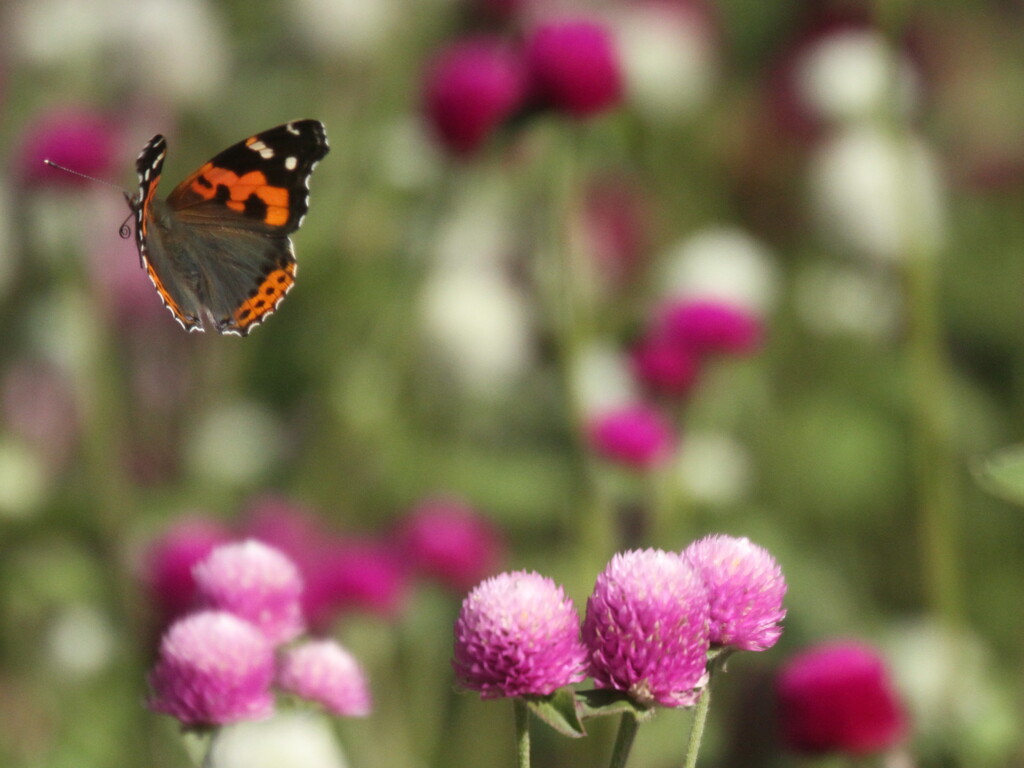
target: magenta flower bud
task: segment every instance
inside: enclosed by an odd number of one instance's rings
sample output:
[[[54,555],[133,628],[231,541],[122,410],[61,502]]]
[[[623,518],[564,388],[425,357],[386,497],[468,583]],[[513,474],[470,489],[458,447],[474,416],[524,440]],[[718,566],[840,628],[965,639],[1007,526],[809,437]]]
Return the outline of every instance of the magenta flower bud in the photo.
[[[582,633],[590,654],[590,672],[598,688],[609,688],[626,692],[642,705],[658,704],[669,707],[685,707],[695,704],[707,681],[706,660],[709,647],[709,603],[704,586],[697,571],[678,553],[647,549],[617,553],[598,578],[588,602]]]
[[[586,677],[586,650],[580,641],[579,619],[573,603],[553,581],[534,572],[516,571],[489,578],[473,589],[465,599],[455,625],[455,639],[453,664],[458,684],[464,688],[480,692],[482,698],[515,697],[533,695],[547,695],[562,687],[581,681]]]
[[[305,628],[301,609],[302,579],[295,565],[281,552],[255,540],[219,546],[194,568],[193,572],[200,601],[205,606],[227,611],[247,620],[260,629],[272,644],[277,645],[288,641],[299,635]]]
[[[273,713],[273,698],[270,688],[274,672],[273,647],[258,629],[242,619],[223,611],[202,611],[176,621],[162,637],[158,659],[150,675],[152,695],[148,705],[156,711],[171,715],[187,726],[211,726],[267,717]]]
[[[712,535],[692,543],[683,554],[700,574],[706,587],[710,605],[710,637],[712,645],[751,651],[762,651],[774,645],[783,631],[780,624],[786,613],[782,606],[787,584],[778,565],[768,551],[743,538],[735,538],[723,535]]]
[[[603,457],[633,469],[648,470],[664,463],[673,454],[676,444],[676,438],[668,422],[654,409],[645,405],[635,405],[608,412],[592,419],[589,425],[589,440],[595,451]]]
[[[444,584],[462,593],[496,570],[501,556],[502,545],[497,532],[487,519],[466,504],[453,499],[438,498],[422,502],[411,513],[397,532],[397,537],[406,562],[416,570],[434,577]]]
[[[617,105],[621,100],[623,87],[619,61],[610,33],[603,25],[589,20],[564,20],[542,24],[531,31],[525,43],[525,56],[532,96],[539,103],[581,118],[592,115]]]
[[[906,737],[907,721],[902,706],[890,680],[886,665],[875,649],[855,641],[840,641],[818,646],[795,656],[780,672],[776,683],[782,738],[791,749],[805,753],[837,752],[852,755],[863,755],[894,747]]]
[[[641,339],[631,351],[632,369],[637,380],[651,392],[674,397],[682,397],[690,393],[698,382],[700,371],[700,357],[691,350],[674,343],[662,334],[653,334]]]
[[[424,85],[423,103],[426,120],[441,144],[453,154],[464,156],[475,152],[490,136],[521,105],[525,90],[525,81],[520,62],[499,39],[478,37],[458,41],[440,53],[429,67]]]
[[[231,535],[225,527],[208,519],[196,518],[180,520],[176,523],[151,544],[144,557],[143,566],[143,576],[154,604],[159,610],[162,623],[166,623],[180,616],[193,607],[196,601],[196,587],[192,572],[195,565],[201,561],[216,547],[227,542]]]
[[[406,571],[392,544],[373,540],[353,538],[330,543],[322,552],[314,571],[315,589],[311,604],[318,608],[318,613],[310,616],[314,625],[322,627],[339,612],[355,610],[364,611],[388,618],[394,618],[404,606],[408,585]]]
[[[103,178],[111,172],[116,154],[117,132],[113,123],[89,108],[68,107],[46,113],[29,123],[24,144],[18,153],[20,160],[20,176],[27,184],[45,186],[79,186],[90,183],[87,179],[48,166],[43,161],[47,159],[83,174]]]
[[[703,355],[715,354],[744,355],[756,352],[762,344],[762,327],[759,319],[747,310],[718,301],[704,300],[682,302],[665,309],[661,323],[662,331],[677,345]]]
[[[282,689],[303,698],[320,704],[333,714],[346,717],[362,717],[368,715],[372,708],[371,697],[363,671],[353,656],[333,640],[308,641],[285,651],[279,664],[278,683]]]

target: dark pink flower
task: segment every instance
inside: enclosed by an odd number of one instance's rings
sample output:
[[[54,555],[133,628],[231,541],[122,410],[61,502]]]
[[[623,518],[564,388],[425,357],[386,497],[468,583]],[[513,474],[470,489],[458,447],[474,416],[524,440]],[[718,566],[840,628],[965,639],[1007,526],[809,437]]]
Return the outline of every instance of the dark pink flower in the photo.
[[[903,708],[890,680],[884,661],[874,649],[858,641],[838,641],[814,647],[792,658],[779,673],[777,691],[781,732],[785,743],[795,751],[809,753],[839,752],[854,755],[862,755],[891,748],[903,740],[907,732],[907,723]]]
[[[399,528],[397,538],[406,563],[416,570],[433,577],[461,593],[495,571],[501,558],[502,545],[498,533],[485,517],[466,504],[454,499],[438,498],[428,500],[417,505]]]
[[[162,638],[158,660],[150,676],[152,694],[149,704],[152,709],[173,716],[187,726],[211,726],[267,717],[273,713],[273,698],[270,688],[274,672],[273,647],[256,627],[229,613],[218,611],[203,611],[180,619],[171,626]]]
[[[279,667],[278,682],[282,689],[303,698],[320,704],[333,714],[348,717],[362,717],[368,715],[372,708],[372,701],[363,670],[353,656],[333,640],[307,641],[283,652]]]
[[[768,551],[743,538],[735,538],[723,535],[712,535],[692,543],[683,554],[700,573],[708,593],[710,605],[710,636],[712,645],[725,646],[748,651],[762,651],[774,645],[782,633],[781,622],[786,613],[782,605],[787,586],[780,568]]]
[[[525,81],[520,62],[500,39],[484,37],[476,37],[458,41],[440,53],[429,66],[424,86],[423,102],[426,120],[441,143],[454,154],[465,156],[477,150],[491,135],[521,105],[525,90]]]
[[[638,341],[631,351],[630,355],[634,376],[649,392],[674,397],[682,397],[690,393],[698,382],[701,370],[700,357],[690,348],[673,342],[663,334],[651,333]]]
[[[623,86],[619,60],[609,31],[601,24],[591,20],[580,19],[548,22],[535,27],[525,41],[525,56],[532,98],[540,105],[551,107],[577,117],[586,117],[615,106],[621,101]]]
[[[597,453],[610,460],[634,469],[643,470],[650,469],[661,464],[670,457],[675,449],[676,439],[671,427],[658,411],[644,405],[634,405],[602,414],[592,419],[589,425],[589,439]]]
[[[216,548],[193,569],[199,601],[205,606],[230,612],[250,622],[261,630],[272,644],[277,645],[295,639],[305,628],[301,607],[302,579],[296,566],[281,552],[256,540],[249,540],[239,543],[224,544]]]
[[[323,628],[338,614],[348,611],[363,611],[392,619],[403,607],[408,586],[404,566],[392,545],[372,540],[350,538],[329,543],[321,550],[313,571],[311,606],[316,608],[316,612],[309,615],[312,626]]]
[[[153,602],[160,612],[162,623],[166,623],[180,616],[193,607],[196,601],[196,587],[192,571],[195,565],[201,561],[216,547],[230,540],[231,534],[226,527],[212,520],[201,518],[191,518],[178,521],[151,544],[144,557],[143,566],[143,577],[147,585]]]
[[[755,353],[762,344],[762,329],[760,319],[743,308],[713,300],[688,300],[671,305],[663,311],[659,327],[672,342],[685,349],[689,349],[701,355],[741,355]]]
[[[678,707],[690,706],[696,702],[707,680],[706,658],[709,647],[709,606],[705,588],[697,571],[678,553],[648,549],[617,553],[598,578],[588,602],[582,633],[590,654],[590,671],[597,687],[624,691],[639,703]]]
[[[45,113],[29,123],[25,131],[24,142],[19,152],[21,179],[28,184],[43,186],[78,186],[91,182],[78,176],[48,166],[43,162],[46,158],[83,174],[104,178],[112,171],[117,153],[117,131],[113,123],[99,113],[87,107],[67,107]]]
[[[456,623],[453,667],[460,687],[480,692],[483,698],[512,697],[549,694],[560,688],[586,678],[586,650],[580,641],[579,618],[572,602],[552,580],[532,572],[518,571],[498,575],[486,580],[471,591],[464,601]]]

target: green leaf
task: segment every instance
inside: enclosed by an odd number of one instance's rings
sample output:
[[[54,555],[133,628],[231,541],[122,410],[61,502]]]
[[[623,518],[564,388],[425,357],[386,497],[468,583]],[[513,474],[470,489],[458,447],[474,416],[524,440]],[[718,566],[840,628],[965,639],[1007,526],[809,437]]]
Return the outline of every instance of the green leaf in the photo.
[[[608,716],[631,712],[640,723],[653,715],[654,710],[640,705],[624,692],[610,689],[592,689],[577,692],[576,696],[581,705],[582,714],[583,718]]]
[[[1015,445],[1000,450],[977,462],[973,468],[974,475],[981,486],[992,494],[1017,505],[1024,506],[1024,445]]]
[[[530,709],[537,717],[559,733],[572,738],[580,738],[587,735],[576,705],[576,699],[573,691],[569,688],[563,688],[546,697],[530,697],[525,699]]]

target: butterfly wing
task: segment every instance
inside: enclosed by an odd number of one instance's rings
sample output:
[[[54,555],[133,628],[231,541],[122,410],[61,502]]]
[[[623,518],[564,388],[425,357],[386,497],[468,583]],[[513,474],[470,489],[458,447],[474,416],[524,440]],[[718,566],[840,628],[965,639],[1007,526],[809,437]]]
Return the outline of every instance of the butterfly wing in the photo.
[[[167,202],[176,211],[195,225],[211,218],[216,225],[248,229],[276,236],[286,235],[298,229],[308,209],[308,181],[314,167],[329,151],[323,124],[314,120],[298,120],[261,132],[224,150],[180,183],[169,196]]]

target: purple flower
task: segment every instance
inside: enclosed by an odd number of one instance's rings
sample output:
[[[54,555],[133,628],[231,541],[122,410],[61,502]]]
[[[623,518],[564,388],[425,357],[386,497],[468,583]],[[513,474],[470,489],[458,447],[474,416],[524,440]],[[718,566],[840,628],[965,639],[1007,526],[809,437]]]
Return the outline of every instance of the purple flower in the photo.
[[[665,462],[675,450],[676,438],[668,422],[654,409],[644,405],[635,405],[605,413],[592,419],[589,425],[589,440],[596,452],[610,460],[638,470],[648,470]]]
[[[413,510],[397,532],[397,538],[406,562],[419,571],[434,577],[461,593],[495,571],[501,556],[501,541],[496,531],[486,518],[467,505],[455,499],[438,498],[424,501]]]
[[[890,748],[902,741],[907,734],[907,720],[882,659],[873,648],[855,641],[839,641],[815,647],[796,656],[781,670],[776,684],[782,737],[788,746],[797,752],[812,753],[838,752],[853,755],[862,755]]]
[[[372,701],[363,671],[350,653],[332,640],[307,641],[282,653],[278,675],[278,683],[284,690],[306,699],[320,704],[333,714],[349,717],[360,717],[368,715],[372,708]]]
[[[393,544],[369,539],[350,538],[331,542],[321,550],[314,572],[314,586],[313,604],[319,607],[320,613],[311,615],[311,622],[320,628],[340,612],[356,610],[368,612],[386,618],[394,618],[404,607],[408,584],[406,572]]]
[[[205,606],[227,611],[247,620],[259,628],[273,645],[281,644],[298,636],[305,629],[301,609],[302,579],[295,565],[281,552],[255,540],[219,546],[194,568],[193,572],[200,600]]]
[[[201,518],[179,520],[150,546],[144,558],[144,578],[154,603],[160,612],[162,622],[167,623],[183,614],[194,606],[196,599],[196,585],[193,576],[193,567],[201,561],[216,547],[227,542],[231,535],[225,527],[216,522]]]
[[[631,352],[632,369],[637,380],[652,392],[675,397],[684,397],[696,386],[700,372],[700,357],[687,347],[674,343],[662,334],[650,334],[638,342]]]
[[[104,117],[89,108],[67,107],[44,114],[29,124],[23,145],[18,154],[20,158],[20,177],[29,184],[43,186],[80,186],[91,182],[78,176],[47,166],[43,161],[48,159],[81,173],[102,178],[111,172],[116,154],[117,132],[114,125]]]
[[[668,307],[664,312],[660,325],[661,329],[675,344],[703,355],[716,354],[739,355],[751,354],[760,348],[762,341],[762,328],[758,318],[744,309],[714,300],[683,301]]]
[[[593,21],[579,19],[544,23],[533,29],[525,43],[525,56],[532,97],[539,103],[581,118],[600,112],[618,104],[621,100],[623,87],[619,61],[610,34],[604,26]]]
[[[149,677],[153,695],[148,703],[152,709],[173,716],[187,726],[209,726],[267,717],[273,713],[273,698],[270,688],[274,672],[273,648],[258,628],[231,614],[220,611],[203,611],[180,619],[171,626],[162,638],[157,662]]]
[[[524,97],[525,81],[520,63],[501,41],[495,38],[477,37],[458,41],[440,53],[430,65],[425,79],[423,101],[426,120],[441,143],[454,154],[464,156],[475,152],[501,124],[518,108]]]
[[[712,644],[750,651],[762,651],[774,645],[783,631],[780,624],[786,613],[782,605],[787,586],[780,568],[768,551],[743,538],[735,538],[723,535],[712,535],[692,543],[683,554],[700,573],[706,587],[710,604],[710,635]]]
[[[580,641],[578,615],[572,602],[553,581],[534,572],[517,571],[498,575],[486,580],[471,591],[464,601],[456,623],[453,665],[459,686],[480,692],[483,698],[515,697],[530,695],[546,695],[586,677],[586,650]]]
[[[706,591],[697,571],[678,553],[647,549],[617,553],[599,577],[588,601],[582,636],[590,654],[590,672],[598,687],[624,691],[641,704],[659,704],[670,707],[685,707],[695,704],[707,680],[706,657],[709,647],[709,606]]]

